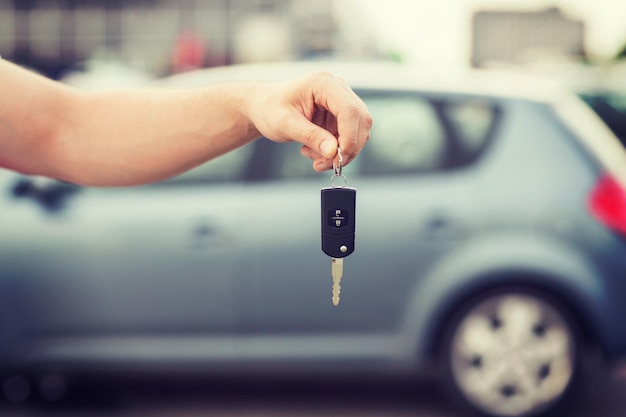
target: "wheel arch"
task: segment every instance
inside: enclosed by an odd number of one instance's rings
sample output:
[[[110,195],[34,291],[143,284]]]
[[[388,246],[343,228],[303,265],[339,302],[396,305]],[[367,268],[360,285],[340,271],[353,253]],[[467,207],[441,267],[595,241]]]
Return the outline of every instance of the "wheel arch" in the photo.
[[[424,368],[435,359],[447,327],[461,306],[485,292],[508,287],[540,292],[561,303],[579,327],[583,340],[604,351],[604,339],[598,307],[601,303],[605,292],[600,273],[593,268],[591,262],[579,251],[560,242],[533,236],[525,239],[513,238],[502,238],[468,244],[449,256],[443,257],[433,269],[420,280],[414,291],[413,299],[404,324],[404,331],[409,333],[416,344],[412,348],[420,367]]]
[[[474,278],[479,282],[476,287],[466,291],[461,291],[442,307],[435,322],[429,332],[430,336],[425,339],[431,342],[425,345],[424,355],[429,360],[438,360],[451,324],[455,322],[461,312],[475,302],[489,295],[508,291],[541,296],[546,300],[558,303],[559,310],[563,310],[567,320],[571,320],[578,337],[588,346],[602,348],[600,336],[596,330],[584,301],[580,300],[578,295],[568,289],[558,281],[562,278],[538,271],[517,269],[519,270],[491,271],[480,277]]]

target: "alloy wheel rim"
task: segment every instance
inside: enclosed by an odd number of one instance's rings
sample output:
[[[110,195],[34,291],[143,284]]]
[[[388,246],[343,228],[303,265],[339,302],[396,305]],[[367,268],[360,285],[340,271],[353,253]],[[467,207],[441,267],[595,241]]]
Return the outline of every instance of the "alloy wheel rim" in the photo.
[[[520,416],[533,414],[544,409],[561,397],[571,380],[574,372],[574,340],[568,325],[561,313],[546,302],[534,296],[523,294],[504,294],[489,298],[471,309],[459,324],[453,336],[450,355],[454,380],[466,398],[478,408],[492,415],[505,416]]]

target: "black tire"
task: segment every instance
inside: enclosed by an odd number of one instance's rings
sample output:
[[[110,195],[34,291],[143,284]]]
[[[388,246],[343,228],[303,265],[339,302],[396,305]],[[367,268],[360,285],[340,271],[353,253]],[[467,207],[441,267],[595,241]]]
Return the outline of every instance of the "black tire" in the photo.
[[[491,291],[469,300],[454,313],[443,334],[439,358],[440,377],[444,391],[468,414],[494,417],[538,417],[562,412],[582,378],[584,349],[579,328],[568,309],[556,300],[541,291],[517,288],[510,288]]]

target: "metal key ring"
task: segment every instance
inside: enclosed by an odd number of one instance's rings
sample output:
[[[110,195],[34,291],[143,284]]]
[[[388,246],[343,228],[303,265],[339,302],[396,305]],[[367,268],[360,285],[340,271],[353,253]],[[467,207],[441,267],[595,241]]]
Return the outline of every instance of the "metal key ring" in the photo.
[[[337,148],[337,153],[339,161],[338,166],[336,166],[333,158],[333,166],[334,176],[342,176],[343,160],[342,154],[340,148]]]
[[[337,148],[337,152],[339,161],[338,167],[335,163],[333,159],[333,168],[334,174],[331,178],[331,183],[332,187],[345,187],[347,183],[347,179],[342,173],[343,163],[343,159],[340,148]],[[342,178],[343,180],[343,184],[341,185],[336,185],[334,182],[336,178]]]
[[[347,183],[347,179],[343,174],[339,175],[335,174],[331,177],[331,186],[334,188],[341,187],[345,187]],[[339,185],[335,184],[334,182],[336,178],[342,178],[343,182],[343,184]]]

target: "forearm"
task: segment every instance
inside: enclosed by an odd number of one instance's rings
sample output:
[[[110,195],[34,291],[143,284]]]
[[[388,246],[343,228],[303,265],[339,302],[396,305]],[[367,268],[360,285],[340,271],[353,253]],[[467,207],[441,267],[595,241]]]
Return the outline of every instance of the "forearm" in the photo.
[[[69,117],[65,129],[60,130],[50,150],[52,154],[48,159],[57,162],[53,168],[55,176],[71,181],[92,185],[130,185],[157,181],[185,171],[201,163],[245,144],[259,136],[245,113],[247,98],[254,87],[230,84],[213,86],[198,90],[170,91],[160,90],[96,93],[78,93],[70,105]]]
[[[42,175],[86,185],[130,185],[157,181],[184,171],[207,160],[236,148],[260,136],[247,116],[250,98],[263,84],[227,84],[210,86],[203,89],[175,91],[162,89],[136,90],[113,92],[81,92],[34,74],[9,63],[0,61],[0,143],[0,166],[35,175]]]

